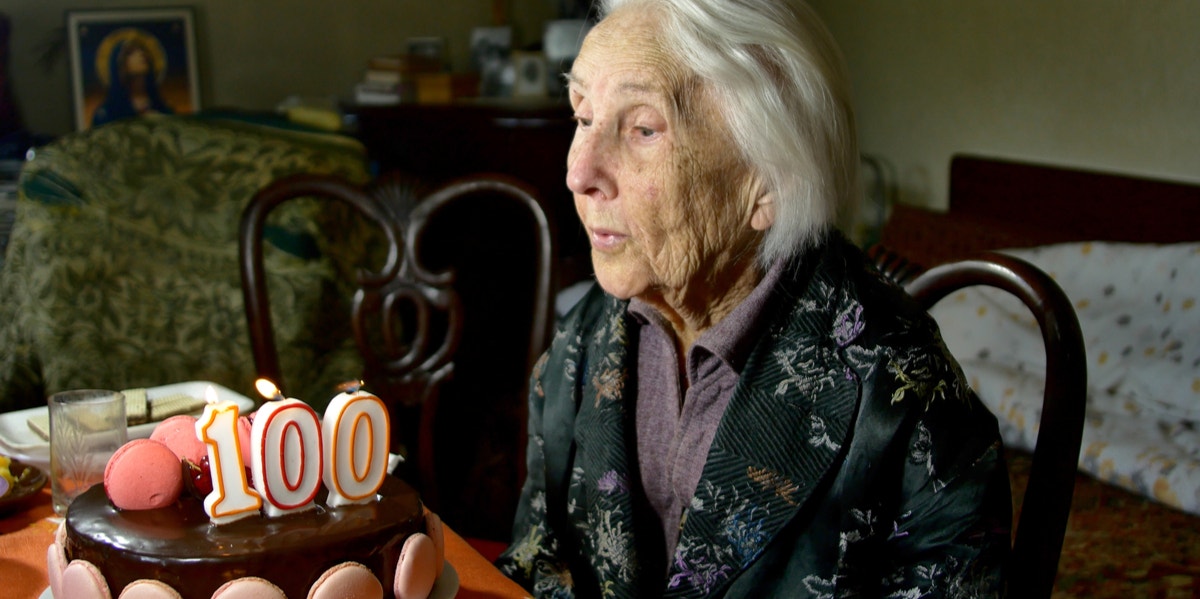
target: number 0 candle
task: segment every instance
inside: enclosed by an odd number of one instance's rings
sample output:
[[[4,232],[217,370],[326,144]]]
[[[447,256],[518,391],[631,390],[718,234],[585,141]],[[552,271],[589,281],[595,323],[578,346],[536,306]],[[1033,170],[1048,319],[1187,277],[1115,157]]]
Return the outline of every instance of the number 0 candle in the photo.
[[[251,431],[252,470],[257,488],[265,500],[264,511],[269,518],[313,508],[322,477],[322,460],[321,431],[317,413],[309,406],[295,398],[268,402],[256,412]]]
[[[213,490],[204,500],[205,510],[214,524],[223,524],[256,514],[262,505],[261,497],[249,486],[239,442],[238,427],[239,410],[237,405],[230,401],[218,401],[215,390],[210,386],[206,390],[206,405],[202,415],[195,424],[197,437],[207,445]]]
[[[388,447],[390,436],[390,423],[387,410],[380,398],[367,392],[357,390],[349,393],[341,393],[332,400],[325,412],[322,426],[325,460],[323,480],[329,491],[327,504],[332,507],[354,503],[366,503],[373,500],[387,473]]]

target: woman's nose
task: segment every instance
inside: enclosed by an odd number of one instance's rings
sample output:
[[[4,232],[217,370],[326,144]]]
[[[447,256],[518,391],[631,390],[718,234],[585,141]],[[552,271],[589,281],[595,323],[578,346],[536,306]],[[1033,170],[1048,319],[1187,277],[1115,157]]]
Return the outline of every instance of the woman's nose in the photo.
[[[611,155],[596,130],[577,130],[568,154],[567,187],[575,194],[603,200],[614,197],[614,184],[609,166]]]

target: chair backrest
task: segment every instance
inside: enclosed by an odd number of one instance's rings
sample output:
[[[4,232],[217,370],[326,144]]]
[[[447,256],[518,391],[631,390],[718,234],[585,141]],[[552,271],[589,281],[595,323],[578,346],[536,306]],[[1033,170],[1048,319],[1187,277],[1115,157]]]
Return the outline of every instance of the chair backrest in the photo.
[[[245,208],[240,223],[240,265],[246,314],[257,373],[286,389],[275,342],[264,265],[264,229],[271,210],[295,198],[326,198],[347,204],[376,226],[382,247],[363,247],[372,251],[383,250],[379,269],[359,268],[349,316],[355,344],[362,359],[363,373],[347,373],[347,378],[360,377],[368,390],[383,398],[393,417],[392,450],[406,456],[403,476],[416,484],[430,508],[440,511],[438,448],[445,445],[434,440],[445,383],[455,374],[464,332],[471,317],[460,289],[458,267],[436,256],[437,243],[428,239],[433,224],[459,204],[479,200],[514,208],[533,223],[532,251],[521,255],[532,258],[533,277],[528,338],[512,342],[515,347],[528,346],[519,375],[523,381],[548,339],[552,323],[550,309],[552,240],[545,214],[526,185],[500,176],[484,175],[457,180],[420,199],[409,197],[419,186],[404,190],[395,178],[384,177],[368,187],[357,186],[335,177],[301,175],[278,180],[260,191]],[[510,458],[523,465],[523,456],[515,455]],[[452,406],[458,417],[462,406]]]
[[[963,288],[980,285],[1002,289],[1019,298],[1030,310],[1038,322],[1045,346],[1046,370],[1043,405],[1030,473],[1015,531],[1009,566],[1008,595],[1015,598],[1049,598],[1053,588],[1072,500],[1085,416],[1087,375],[1084,345],[1078,320],[1071,301],[1049,275],[1026,261],[996,252],[982,252],[960,261],[945,263],[926,270],[881,246],[875,246],[868,252],[884,274],[899,283],[927,310],[951,293]]]

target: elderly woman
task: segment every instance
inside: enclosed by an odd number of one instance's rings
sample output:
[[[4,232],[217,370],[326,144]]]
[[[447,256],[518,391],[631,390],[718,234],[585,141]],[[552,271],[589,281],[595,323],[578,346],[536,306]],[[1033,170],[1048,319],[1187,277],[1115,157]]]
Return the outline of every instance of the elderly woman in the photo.
[[[968,390],[929,317],[898,288],[884,281],[857,249],[831,227],[838,209],[854,201],[858,158],[846,76],[835,44],[802,0],[607,0],[567,79],[578,126],[568,158],[567,182],[590,241],[598,285],[564,318],[553,344],[532,375],[527,478],[510,547],[498,561],[501,568],[539,597],[867,597],[986,596],[999,594],[1009,541],[1010,498],[995,420]]]

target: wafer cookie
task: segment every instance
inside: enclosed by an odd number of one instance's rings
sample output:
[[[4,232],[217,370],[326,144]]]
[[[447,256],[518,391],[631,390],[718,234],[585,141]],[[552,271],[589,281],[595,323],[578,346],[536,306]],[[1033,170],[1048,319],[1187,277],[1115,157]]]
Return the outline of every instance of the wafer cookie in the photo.
[[[160,422],[172,416],[184,414],[192,414],[202,409],[208,403],[203,399],[180,393],[176,393],[152,399],[148,402],[150,420]]]

